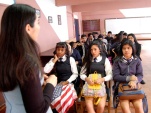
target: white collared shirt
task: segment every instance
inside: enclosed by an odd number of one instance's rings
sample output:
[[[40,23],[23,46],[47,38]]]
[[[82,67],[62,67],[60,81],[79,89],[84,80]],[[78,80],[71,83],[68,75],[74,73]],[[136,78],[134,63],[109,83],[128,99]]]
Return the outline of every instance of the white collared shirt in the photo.
[[[77,66],[75,61],[73,57],[70,57],[70,63],[72,75],[70,77],[67,81],[70,83],[75,80],[78,76]],[[53,61],[54,58],[53,58],[45,65],[44,70],[45,73],[49,73],[53,68],[55,63]],[[64,58],[62,60],[63,62],[66,61],[67,58],[65,54],[62,58]],[[60,62],[59,58],[58,61]]]
[[[105,65],[104,63],[105,67],[105,70],[106,76],[104,77],[105,81],[108,81],[112,79],[112,68],[110,63],[107,57],[105,60]],[[84,65],[81,70],[80,74],[80,78],[85,81],[85,78],[87,78],[86,71],[86,67],[85,66],[87,65]],[[102,60],[102,56],[100,55],[99,55],[96,60],[96,62],[100,62]],[[93,58],[92,61],[93,62],[94,62]]]

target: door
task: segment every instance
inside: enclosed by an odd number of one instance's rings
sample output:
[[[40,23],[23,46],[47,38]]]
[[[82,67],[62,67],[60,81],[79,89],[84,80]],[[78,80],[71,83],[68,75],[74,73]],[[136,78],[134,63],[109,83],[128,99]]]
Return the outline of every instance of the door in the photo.
[[[78,19],[74,19],[75,27],[75,29],[76,41],[80,41],[80,37],[79,39],[80,36],[79,31],[79,20]]]

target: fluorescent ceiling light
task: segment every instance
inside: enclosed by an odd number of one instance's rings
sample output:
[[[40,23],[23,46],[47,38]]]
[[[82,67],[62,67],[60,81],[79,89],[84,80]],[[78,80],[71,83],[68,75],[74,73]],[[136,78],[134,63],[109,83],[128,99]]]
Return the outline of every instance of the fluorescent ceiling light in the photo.
[[[126,17],[144,17],[151,16],[151,8],[135,8],[133,9],[120,9],[120,12]]]
[[[0,0],[0,4],[5,4],[10,5],[15,3],[14,0]]]

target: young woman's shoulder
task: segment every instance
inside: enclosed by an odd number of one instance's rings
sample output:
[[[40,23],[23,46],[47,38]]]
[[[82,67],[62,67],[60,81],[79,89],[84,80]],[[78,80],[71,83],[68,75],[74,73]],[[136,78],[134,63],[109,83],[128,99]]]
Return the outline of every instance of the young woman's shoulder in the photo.
[[[141,44],[137,42],[136,44],[137,46],[141,46]]]
[[[75,61],[75,60],[72,56],[68,57],[70,58],[70,61]]]
[[[114,63],[122,62],[122,58],[119,56],[118,56],[114,59]]]
[[[135,56],[134,59],[135,62],[141,62],[140,58],[137,56]]]

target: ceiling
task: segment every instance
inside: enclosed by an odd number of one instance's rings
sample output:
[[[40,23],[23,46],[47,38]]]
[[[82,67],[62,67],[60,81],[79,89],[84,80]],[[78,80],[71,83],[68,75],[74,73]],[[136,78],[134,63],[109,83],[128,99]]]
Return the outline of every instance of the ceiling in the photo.
[[[83,14],[90,13],[88,14],[92,13],[107,14],[114,13],[120,10],[120,9],[124,9],[139,8],[147,8],[151,7],[151,0],[56,0],[56,6],[72,6],[72,11],[75,12],[82,12]]]

